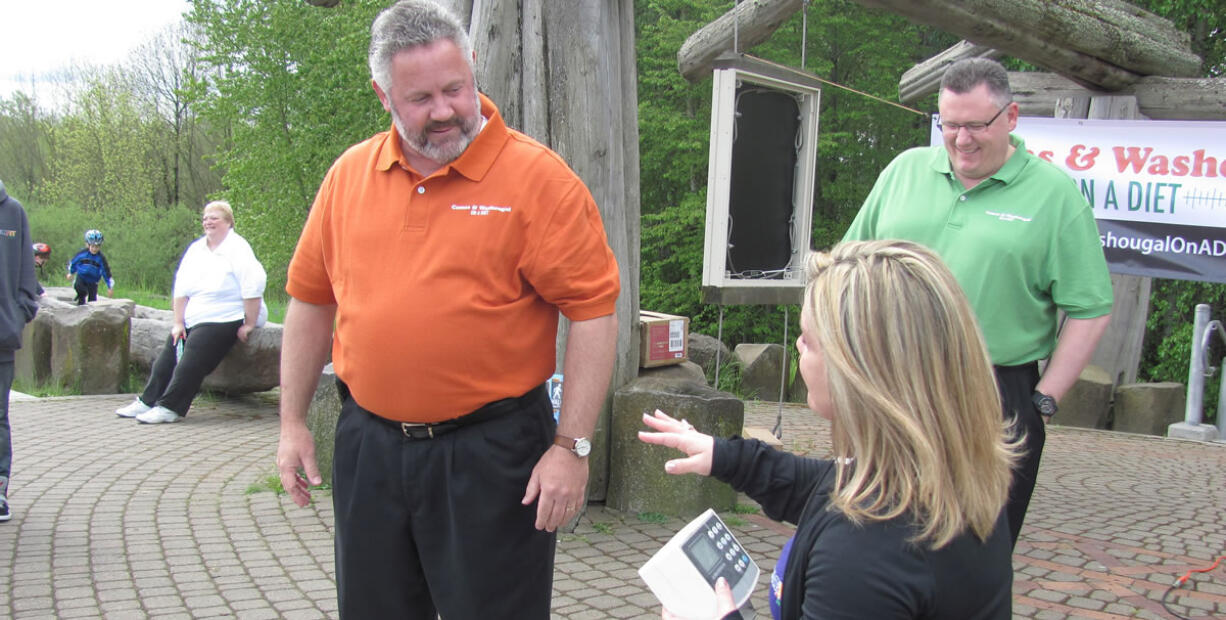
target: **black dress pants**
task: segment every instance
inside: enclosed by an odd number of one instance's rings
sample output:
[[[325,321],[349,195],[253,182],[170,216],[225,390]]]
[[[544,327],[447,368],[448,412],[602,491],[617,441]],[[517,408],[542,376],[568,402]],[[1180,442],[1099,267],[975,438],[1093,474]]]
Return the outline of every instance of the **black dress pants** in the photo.
[[[1041,456],[1045,441],[1045,426],[1031,399],[1039,378],[1037,362],[1016,366],[999,366],[995,367],[1005,418],[1016,418],[1015,431],[1025,433],[1024,448],[1025,452],[1015,465],[1006,508],[1012,545],[1016,545],[1037,479]]]
[[[537,506],[520,504],[533,468],[552,442],[556,427],[544,388],[536,388],[536,399],[526,395],[504,414],[430,438],[408,438],[398,425],[362,409],[351,396],[344,399],[335,434],[333,476],[337,588],[340,618],[351,620],[383,618],[434,620],[436,613],[448,620],[484,620],[496,618],[549,619],[556,535],[534,529]]]
[[[201,323],[187,330],[182,357],[177,360],[173,336],[168,337],[165,345],[152,366],[150,377],[140,399],[146,405],[164,407],[182,416],[186,415],[206,376],[218,366],[237,341],[237,331],[244,321],[240,319],[232,322],[220,323]]]

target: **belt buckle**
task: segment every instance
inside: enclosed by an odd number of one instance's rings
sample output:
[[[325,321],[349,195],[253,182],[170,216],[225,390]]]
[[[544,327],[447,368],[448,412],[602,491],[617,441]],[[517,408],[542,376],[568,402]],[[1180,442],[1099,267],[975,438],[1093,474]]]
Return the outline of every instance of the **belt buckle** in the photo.
[[[434,439],[434,433],[433,424],[429,423],[403,423],[402,421],[401,426],[403,435],[410,439],[418,439],[410,433],[411,429],[425,428],[429,439]]]

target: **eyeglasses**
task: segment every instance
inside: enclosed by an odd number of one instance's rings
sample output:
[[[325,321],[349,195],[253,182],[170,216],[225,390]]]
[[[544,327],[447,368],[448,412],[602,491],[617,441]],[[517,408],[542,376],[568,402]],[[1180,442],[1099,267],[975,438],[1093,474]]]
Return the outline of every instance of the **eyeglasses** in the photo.
[[[945,133],[952,134],[956,134],[961,129],[965,129],[973,134],[981,133],[987,129],[1009,106],[1013,102],[1009,102],[1003,105],[992,118],[985,122],[958,123],[946,122],[942,122],[938,115],[937,124],[938,128]]]

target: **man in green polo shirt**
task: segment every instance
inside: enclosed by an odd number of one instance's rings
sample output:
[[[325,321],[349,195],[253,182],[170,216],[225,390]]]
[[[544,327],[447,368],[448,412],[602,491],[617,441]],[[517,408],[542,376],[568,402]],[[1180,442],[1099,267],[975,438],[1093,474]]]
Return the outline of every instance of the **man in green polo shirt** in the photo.
[[[994,362],[1006,417],[1017,417],[1017,430],[1026,433],[1026,455],[1016,468],[1007,507],[1012,539],[1015,545],[1034,486],[1045,439],[1045,424],[1056,413],[1056,404],[1078,379],[1108,324],[1112,301],[1111,283],[1091,208],[1069,176],[1055,166],[1027,152],[1023,140],[1011,134],[1020,116],[1004,68],[988,59],[968,59],[952,64],[943,77],[937,106],[944,145],[911,149],[898,156],[881,174],[844,240],[903,238],[925,244],[940,254],[954,272],[975,310]],[[1068,316],[1057,336],[1057,309]],[[1037,361],[1051,357],[1041,375]]]

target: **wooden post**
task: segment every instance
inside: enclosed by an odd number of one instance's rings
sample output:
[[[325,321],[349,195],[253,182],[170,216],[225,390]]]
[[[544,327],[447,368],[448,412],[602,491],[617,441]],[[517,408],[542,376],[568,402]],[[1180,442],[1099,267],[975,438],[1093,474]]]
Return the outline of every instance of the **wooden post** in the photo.
[[[1136,382],[1145,332],[1152,278],[1139,276],[1111,274],[1114,298],[1111,321],[1093,356],[1091,363],[1107,371],[1115,386]],[[1087,94],[1058,98],[1056,102],[1056,118],[1131,119],[1141,118],[1135,96],[1091,96]]]
[[[617,359],[609,394],[635,378],[638,372],[639,249],[640,231],[637,113],[637,82],[634,45],[633,0],[575,0],[571,2],[546,3],[541,0],[494,2],[453,0],[459,9],[469,6],[470,29],[477,57],[478,86],[498,105],[508,123],[554,149],[586,183],[599,207],[609,241],[621,269],[621,294],[616,305],[619,322]],[[590,463],[588,499],[603,500],[607,491],[611,398],[606,403],[598,421]],[[558,335],[558,369],[562,368],[567,325],[564,320]]]

